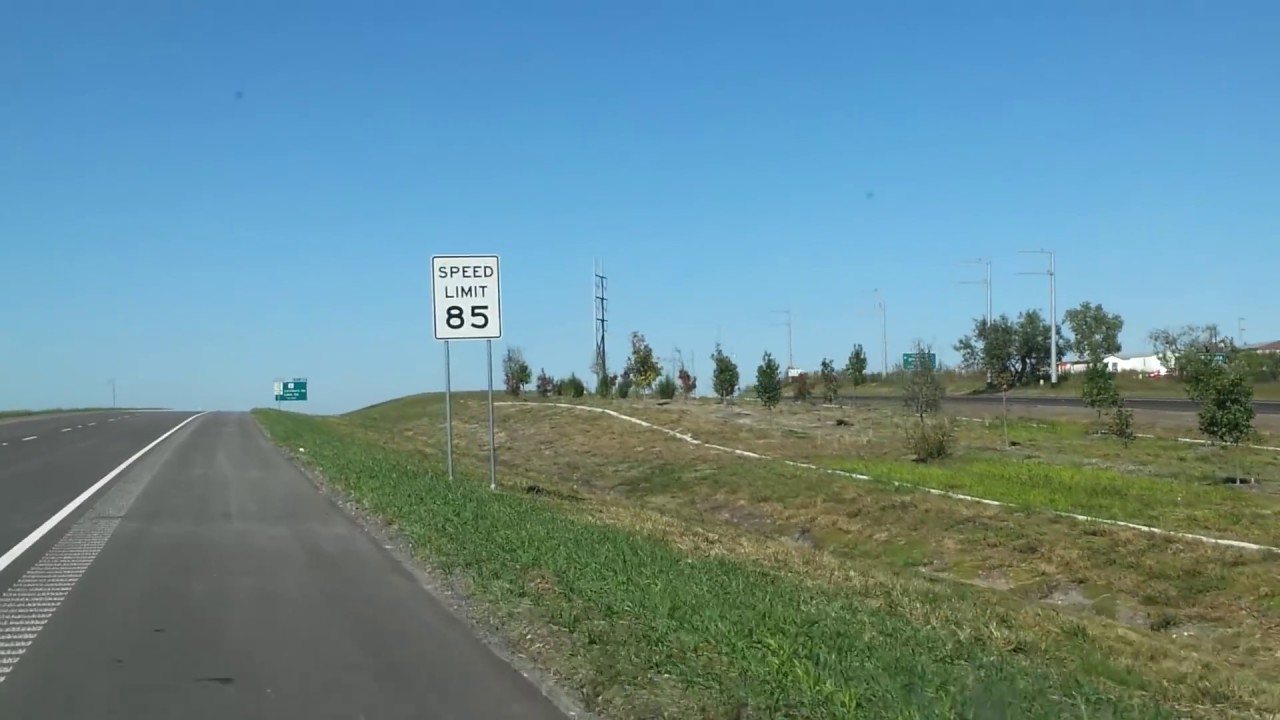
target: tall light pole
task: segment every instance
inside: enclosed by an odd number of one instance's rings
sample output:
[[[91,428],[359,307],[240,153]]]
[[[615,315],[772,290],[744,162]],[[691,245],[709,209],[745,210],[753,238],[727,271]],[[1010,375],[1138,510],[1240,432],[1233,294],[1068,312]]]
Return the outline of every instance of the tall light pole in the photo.
[[[790,309],[785,310],[775,310],[774,313],[783,314],[786,316],[785,324],[787,331],[788,371],[795,367],[792,347],[792,313]]]
[[[966,264],[981,264],[985,265],[985,280],[969,280],[961,281],[961,284],[980,284],[985,286],[986,296],[985,328],[989,328],[993,320],[992,297],[992,275],[991,271],[992,265],[991,260],[978,259],[962,261]],[[987,369],[986,376],[986,380],[989,386],[992,379],[992,373],[990,369]]]
[[[985,280],[969,280],[961,281],[961,284],[969,284],[984,285],[986,294],[986,307],[985,320],[989,325],[992,321],[992,264],[990,260],[979,259],[962,261],[966,264],[978,264],[985,265]]]
[[[1025,254],[1038,254],[1049,255],[1049,267],[1047,271],[1022,272],[1018,274],[1048,275],[1050,290],[1050,326],[1051,332],[1050,365],[1051,385],[1056,386],[1058,382],[1057,329],[1056,296],[1056,252],[1051,250],[1039,249],[1018,251]]]
[[[116,408],[117,404],[116,381],[113,377],[109,382],[112,392],[112,409]]]
[[[1245,318],[1239,316],[1237,329],[1238,331],[1238,341],[1241,348],[1245,348],[1245,328],[1244,326]]]
[[[887,331],[887,315],[884,301],[878,288],[874,290],[876,298],[876,305],[880,312],[882,324],[882,379],[887,379],[888,373],[888,354]]]

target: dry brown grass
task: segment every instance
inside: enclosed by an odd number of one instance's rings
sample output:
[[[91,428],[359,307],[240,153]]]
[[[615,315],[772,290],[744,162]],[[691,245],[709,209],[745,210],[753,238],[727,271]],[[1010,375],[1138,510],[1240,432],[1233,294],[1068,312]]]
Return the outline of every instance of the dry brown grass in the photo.
[[[1077,521],[1038,511],[991,507],[719,452],[598,413],[531,402],[498,406],[499,475],[504,486],[534,486],[556,497],[585,499],[588,510],[604,520],[661,531],[676,544],[705,545],[708,533],[757,538],[717,549],[761,558],[783,546],[813,551],[846,569],[873,565],[994,588],[1011,598],[1119,625],[1117,652],[1143,655],[1163,664],[1185,652],[1230,665],[1246,681],[1255,674],[1280,674],[1280,660],[1271,644],[1280,632],[1280,555],[1238,550]],[[885,405],[852,409],[784,407],[775,412],[702,403],[609,403],[613,409],[707,441],[782,458],[817,461],[854,455],[895,461],[904,455],[896,425],[904,421]],[[480,472],[487,470],[487,434],[483,403],[464,398],[454,405],[457,463]],[[407,419],[397,425],[396,444],[440,452],[439,419]],[[966,454],[996,452],[1003,439],[989,424],[961,423],[959,440]],[[1078,438],[1067,437],[1059,451],[1072,453]],[[1143,418],[1139,430],[1168,430]],[[1034,431],[1035,423],[1022,423],[1017,432]],[[1185,462],[1154,457],[1152,462]],[[1205,449],[1184,447],[1189,455]]]

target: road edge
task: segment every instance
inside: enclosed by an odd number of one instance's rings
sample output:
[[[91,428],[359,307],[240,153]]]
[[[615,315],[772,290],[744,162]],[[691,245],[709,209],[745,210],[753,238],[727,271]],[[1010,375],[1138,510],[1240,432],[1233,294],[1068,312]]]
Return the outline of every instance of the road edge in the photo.
[[[527,657],[515,651],[502,637],[504,633],[491,619],[477,609],[459,578],[442,572],[428,560],[414,556],[411,545],[403,535],[327,479],[320,471],[308,465],[301,454],[276,441],[257,418],[252,419],[258,432],[312,484],[316,490],[371,538],[417,581],[421,587],[470,630],[472,635],[491,652],[534,685],[557,709],[573,720],[603,720],[599,716],[584,709],[577,697],[578,693],[563,687]]]

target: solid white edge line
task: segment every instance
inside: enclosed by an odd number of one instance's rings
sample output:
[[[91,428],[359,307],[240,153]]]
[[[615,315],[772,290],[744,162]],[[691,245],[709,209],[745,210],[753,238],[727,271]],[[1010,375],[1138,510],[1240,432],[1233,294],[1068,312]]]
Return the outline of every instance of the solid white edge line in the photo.
[[[149,451],[192,421],[208,413],[201,412],[188,418],[169,430],[127,459],[101,479],[96,482],[3,555],[0,559],[0,573],[4,570],[52,529],[108,483]]]

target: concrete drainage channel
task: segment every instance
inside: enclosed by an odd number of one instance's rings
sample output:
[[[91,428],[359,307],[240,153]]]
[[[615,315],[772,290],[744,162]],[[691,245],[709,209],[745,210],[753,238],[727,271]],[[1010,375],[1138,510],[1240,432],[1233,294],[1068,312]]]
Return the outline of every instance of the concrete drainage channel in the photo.
[[[495,402],[494,405],[531,407],[548,406],[605,414],[615,418],[661,432],[691,444],[754,459],[778,461],[788,465],[864,481],[876,480],[870,476],[769,456],[740,449],[718,445],[699,440],[688,434],[666,428],[610,409],[563,403],[544,402],[530,403],[508,402]],[[1169,530],[1134,523],[1050,510],[1053,514],[1086,522],[1092,522],[1131,529],[1166,536],[1183,538],[1211,544],[1251,550],[1280,553],[1280,547],[1271,546]],[[899,487],[903,487],[963,501],[980,503],[993,506],[1016,508],[1014,504],[895,481],[885,481]],[[1206,443],[1202,440],[1178,438],[1178,442]],[[1266,446],[1249,446],[1259,449],[1280,451],[1280,449]],[[981,421],[973,418],[960,418],[964,420]]]

